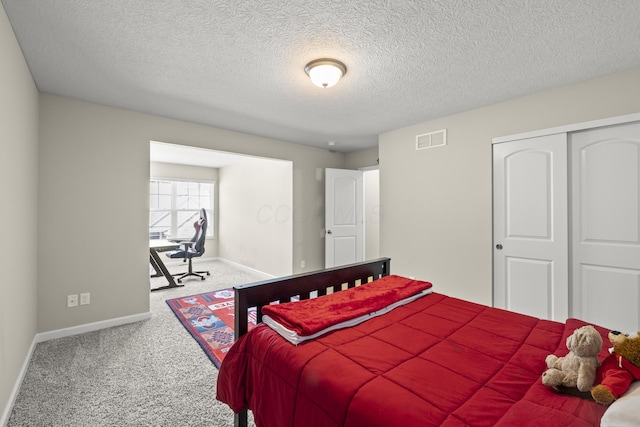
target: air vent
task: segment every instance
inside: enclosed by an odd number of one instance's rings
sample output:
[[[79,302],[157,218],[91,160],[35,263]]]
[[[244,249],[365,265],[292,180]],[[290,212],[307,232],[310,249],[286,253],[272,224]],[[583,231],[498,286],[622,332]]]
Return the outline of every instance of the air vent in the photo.
[[[437,131],[423,134],[416,136],[416,150],[419,150],[444,146],[446,145],[446,129]]]

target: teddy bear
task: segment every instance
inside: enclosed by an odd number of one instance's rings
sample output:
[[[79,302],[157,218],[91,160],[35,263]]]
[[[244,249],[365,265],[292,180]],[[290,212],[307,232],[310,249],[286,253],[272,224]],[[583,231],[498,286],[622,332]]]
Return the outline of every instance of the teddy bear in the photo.
[[[608,335],[610,341],[613,345],[609,355],[603,360],[596,373],[596,386],[592,388],[591,395],[595,401],[606,406],[610,404],[621,396],[627,391],[633,381],[640,379],[640,330],[638,336],[631,338],[616,331],[611,331]]]
[[[547,356],[545,361],[548,368],[542,375],[542,383],[556,389],[559,387],[577,388],[580,392],[588,392],[593,385],[596,375],[596,369],[598,365],[598,353],[601,351],[603,342],[600,334],[592,325],[586,325],[576,329],[567,339],[565,343],[570,352],[565,356],[559,357],[552,354]]]

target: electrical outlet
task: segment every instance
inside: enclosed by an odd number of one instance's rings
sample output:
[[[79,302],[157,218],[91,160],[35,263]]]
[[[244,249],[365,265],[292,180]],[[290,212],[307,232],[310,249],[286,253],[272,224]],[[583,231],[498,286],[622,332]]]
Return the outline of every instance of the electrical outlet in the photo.
[[[78,296],[77,294],[67,295],[67,307],[69,308],[78,306]]]
[[[90,293],[81,293],[80,296],[80,305],[86,305],[90,304]]]

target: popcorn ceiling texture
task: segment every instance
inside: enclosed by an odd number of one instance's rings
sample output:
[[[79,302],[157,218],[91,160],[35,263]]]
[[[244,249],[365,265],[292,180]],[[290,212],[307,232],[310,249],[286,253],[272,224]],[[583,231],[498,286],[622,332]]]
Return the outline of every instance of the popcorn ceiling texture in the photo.
[[[84,0],[2,0],[39,89],[44,92],[326,148],[328,140],[336,141],[335,150],[348,151],[376,145],[378,133],[579,81],[640,66],[640,6],[637,0],[602,1],[598,0],[324,0],[308,1],[206,0],[106,1]],[[349,71],[334,88],[322,90],[312,85],[303,70],[306,63],[325,56],[343,60]]]

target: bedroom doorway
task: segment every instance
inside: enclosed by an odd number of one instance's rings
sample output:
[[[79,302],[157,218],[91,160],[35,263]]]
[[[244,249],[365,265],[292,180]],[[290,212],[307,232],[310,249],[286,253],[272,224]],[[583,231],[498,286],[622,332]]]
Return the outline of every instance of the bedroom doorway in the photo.
[[[380,208],[379,203],[379,170],[377,166],[358,170],[336,169],[331,168],[325,169],[325,268],[329,268],[377,258],[380,256],[379,243]]]
[[[325,268],[329,268],[364,261],[364,189],[363,172],[358,170],[351,170],[327,168],[325,172]]]

